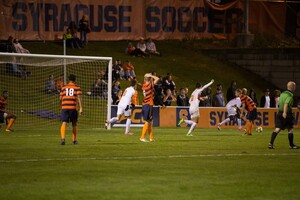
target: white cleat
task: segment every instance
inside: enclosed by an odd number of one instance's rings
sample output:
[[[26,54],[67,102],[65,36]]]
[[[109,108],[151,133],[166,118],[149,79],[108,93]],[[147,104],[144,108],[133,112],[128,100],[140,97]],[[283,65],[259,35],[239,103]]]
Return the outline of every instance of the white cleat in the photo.
[[[141,139],[140,137],[140,141],[143,142],[149,142],[149,141],[145,139]]]
[[[154,142],[155,140],[154,139],[150,139],[150,142]]]
[[[187,136],[192,137],[194,135],[191,133],[187,133],[186,137]]]
[[[124,134],[130,136],[134,134],[135,133],[129,132]]]
[[[219,132],[221,129],[221,128],[218,124],[217,128]]]

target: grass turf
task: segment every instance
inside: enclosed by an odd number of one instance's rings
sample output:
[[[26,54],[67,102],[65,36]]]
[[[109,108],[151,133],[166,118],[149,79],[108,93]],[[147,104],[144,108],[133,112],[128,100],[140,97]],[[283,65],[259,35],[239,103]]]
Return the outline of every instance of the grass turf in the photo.
[[[141,199],[295,199],[299,199],[300,173],[299,150],[289,150],[286,132],[281,133],[276,140],[276,150],[266,149],[272,130],[264,130],[262,134],[256,133],[252,136],[241,136],[241,132],[231,129],[224,129],[218,133],[215,129],[196,129],[193,137],[186,137],[187,128],[153,128],[157,140],[153,143],[139,143],[140,128],[132,128],[135,135],[126,137],[122,134],[124,130],[118,127],[109,131],[102,129],[95,130],[80,129],[78,139],[79,145],[71,145],[70,127],[68,128],[67,143],[64,147],[59,144],[59,131],[28,131],[17,130],[13,133],[8,134],[1,130],[0,141],[0,199]],[[300,144],[299,130],[295,130],[295,143]]]

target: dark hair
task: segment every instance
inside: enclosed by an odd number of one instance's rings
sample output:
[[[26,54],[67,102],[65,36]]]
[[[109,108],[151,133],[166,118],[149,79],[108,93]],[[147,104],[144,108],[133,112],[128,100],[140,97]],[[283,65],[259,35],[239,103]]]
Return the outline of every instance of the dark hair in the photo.
[[[8,92],[9,91],[5,90],[1,93],[3,94],[8,93]]]
[[[202,87],[202,84],[198,82],[196,84],[196,88],[198,88]]]
[[[69,77],[69,81],[71,81],[75,82],[76,78],[77,77],[73,74],[70,74]]]
[[[137,81],[135,80],[131,80],[131,86],[135,86],[137,83]]]

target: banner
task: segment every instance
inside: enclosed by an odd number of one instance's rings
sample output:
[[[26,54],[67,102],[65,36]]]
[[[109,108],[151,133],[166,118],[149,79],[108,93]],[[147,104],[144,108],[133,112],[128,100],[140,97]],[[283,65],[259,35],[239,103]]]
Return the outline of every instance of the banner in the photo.
[[[153,125],[161,127],[178,127],[178,123],[181,118],[190,119],[189,111],[189,107],[175,107],[173,106],[164,108],[154,106]],[[227,113],[226,108],[212,107],[199,107],[200,114],[200,118],[199,122],[196,126],[203,128],[216,128],[218,123],[222,121],[227,118]],[[255,122],[255,126],[261,126],[264,128],[275,128],[276,117],[278,109],[269,108],[271,109],[258,108],[258,117]],[[145,123],[142,119],[142,110],[140,106],[137,106],[134,110],[132,114],[132,122],[133,126],[141,126]],[[295,119],[294,122],[294,128],[300,128],[300,110],[296,108],[293,109]],[[221,128],[237,128],[237,122],[229,122],[231,123],[224,124]],[[125,127],[126,121],[124,115],[119,122],[118,120],[118,127],[121,123]],[[117,110],[117,106],[112,106],[112,116],[116,116]],[[188,125],[184,123],[179,126],[185,127]],[[242,125],[246,125],[244,121],[242,121]]]

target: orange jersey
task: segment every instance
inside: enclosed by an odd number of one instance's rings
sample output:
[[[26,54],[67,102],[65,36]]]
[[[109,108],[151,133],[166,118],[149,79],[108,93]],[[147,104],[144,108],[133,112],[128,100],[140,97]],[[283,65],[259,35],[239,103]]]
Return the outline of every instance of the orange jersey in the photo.
[[[6,99],[3,97],[1,97],[0,100],[0,110],[4,112],[6,111],[7,103]]]
[[[153,106],[154,102],[153,103],[154,97],[154,84],[151,80],[151,82],[145,83],[143,84],[142,88],[144,96],[144,99],[142,105],[149,104],[147,105]]]
[[[74,82],[69,82],[67,85],[63,86],[61,91],[60,94],[61,98],[61,102],[62,110],[68,109],[75,110],[77,105],[78,95],[81,95],[81,88],[73,83]]]
[[[240,97],[242,104],[245,104],[245,108],[249,111],[251,111],[255,108],[256,108],[255,104],[251,98],[249,96],[245,95],[241,95]]]
[[[138,92],[139,91],[135,90],[135,94],[133,96],[131,100],[131,104],[132,103],[135,105],[139,105]]]

